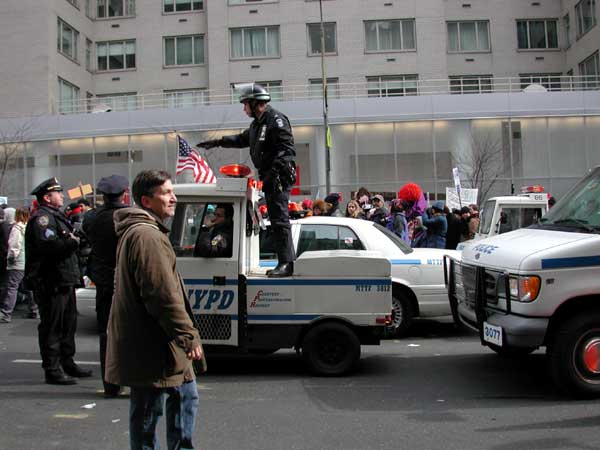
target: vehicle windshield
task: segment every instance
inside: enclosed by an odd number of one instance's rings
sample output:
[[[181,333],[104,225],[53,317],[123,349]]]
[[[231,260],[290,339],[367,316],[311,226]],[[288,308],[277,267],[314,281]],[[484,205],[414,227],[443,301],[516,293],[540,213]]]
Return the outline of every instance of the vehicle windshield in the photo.
[[[572,231],[596,233],[600,231],[600,166],[578,183],[540,220],[541,227],[557,227],[569,229],[573,229]]]
[[[414,251],[413,249],[397,235],[388,229],[374,222],[374,226],[380,231],[386,235],[404,254],[408,254]]]
[[[489,234],[495,206],[495,200],[488,200],[485,204],[480,214],[480,226],[479,233],[484,234]]]

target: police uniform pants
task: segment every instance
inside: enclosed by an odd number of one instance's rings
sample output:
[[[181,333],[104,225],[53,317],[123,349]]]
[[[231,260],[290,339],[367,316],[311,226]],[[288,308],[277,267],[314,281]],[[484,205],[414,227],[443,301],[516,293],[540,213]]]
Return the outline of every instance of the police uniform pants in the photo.
[[[107,328],[114,290],[113,285],[108,285],[96,284],[96,311],[97,325],[99,337],[99,344],[101,368],[102,380],[103,380],[105,392],[109,393],[113,393],[119,389],[120,386],[104,381],[107,340]]]
[[[288,203],[289,199],[290,191],[289,187],[280,191],[273,188],[265,192],[265,196],[269,218],[271,223],[273,242],[278,258],[278,263],[287,263],[295,261],[295,252],[293,246],[291,227],[289,219]]]
[[[52,289],[36,291],[35,298],[39,305],[40,321],[38,329],[40,351],[42,359],[42,367],[47,372],[60,371],[62,366],[73,364],[75,351],[75,333],[77,325],[77,316],[75,290],[71,285]]]

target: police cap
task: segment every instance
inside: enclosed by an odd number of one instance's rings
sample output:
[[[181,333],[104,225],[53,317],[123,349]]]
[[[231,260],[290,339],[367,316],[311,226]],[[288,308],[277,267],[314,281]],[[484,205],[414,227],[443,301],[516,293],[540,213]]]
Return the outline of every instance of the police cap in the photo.
[[[37,197],[42,196],[50,192],[55,191],[61,192],[64,190],[56,177],[52,177],[52,178],[45,180],[32,190],[31,195],[35,195]]]
[[[128,181],[125,177],[118,175],[113,175],[101,178],[97,186],[97,191],[107,195],[117,195],[122,193],[126,191],[129,187]]]

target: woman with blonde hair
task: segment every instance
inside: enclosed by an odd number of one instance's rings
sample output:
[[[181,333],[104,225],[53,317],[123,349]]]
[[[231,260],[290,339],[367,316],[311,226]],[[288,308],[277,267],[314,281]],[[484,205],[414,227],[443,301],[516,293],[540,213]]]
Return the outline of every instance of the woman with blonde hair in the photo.
[[[350,218],[365,219],[365,215],[364,212],[357,201],[353,200],[350,200],[347,204],[345,214],[345,216]]]
[[[2,288],[3,296],[1,300],[0,315],[0,323],[7,323],[11,322],[13,312],[17,299],[17,294],[18,288],[24,276],[25,260],[25,230],[27,222],[29,218],[29,211],[25,208],[17,208],[15,214],[15,222],[10,232],[8,243],[7,264],[7,270]],[[31,306],[31,312],[30,316],[37,315],[34,309]]]

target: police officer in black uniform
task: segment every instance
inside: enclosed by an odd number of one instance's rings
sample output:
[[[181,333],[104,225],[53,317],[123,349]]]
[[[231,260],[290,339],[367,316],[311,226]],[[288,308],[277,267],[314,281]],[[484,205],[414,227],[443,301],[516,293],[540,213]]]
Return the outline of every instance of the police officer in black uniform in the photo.
[[[46,383],[51,384],[69,385],[78,383],[76,378],[92,376],[92,371],[80,368],[74,361],[75,349],[75,333],[77,325],[77,317],[75,287],[81,285],[81,277],[76,253],[79,245],[79,239],[73,233],[72,225],[59,208],[64,204],[63,189],[56,178],[50,178],[36,187],[31,194],[36,196],[40,207],[29,219],[25,232],[26,272],[26,283],[34,292],[34,297],[39,306],[40,322],[38,329],[40,350]]]
[[[269,277],[284,277],[291,276],[293,272],[293,263],[295,259],[289,219],[288,206],[291,185],[295,182],[295,147],[290,122],[285,115],[268,105],[271,98],[265,88],[258,84],[254,83],[241,87],[240,101],[244,106],[245,114],[254,119],[249,128],[240,134],[202,142],[197,145],[208,149],[219,146],[228,148],[233,147],[238,148],[249,147],[252,160],[262,182],[273,234],[274,243],[278,258],[278,264],[276,268],[267,272]]]
[[[232,204],[218,204],[215,209],[215,217],[209,229],[201,231],[198,235],[194,250],[194,257],[232,257],[233,229],[233,215],[234,213]]]
[[[99,179],[96,191],[103,194],[104,203],[101,207],[88,211],[84,216],[82,228],[91,244],[92,250],[88,271],[89,276],[96,286],[96,309],[102,379],[104,386],[104,397],[113,398],[118,396],[121,390],[120,386],[104,381],[107,335],[107,327],[114,289],[114,276],[116,264],[116,248],[118,242],[113,217],[115,211],[128,206],[128,196],[129,184],[127,178],[117,175],[113,175]]]

